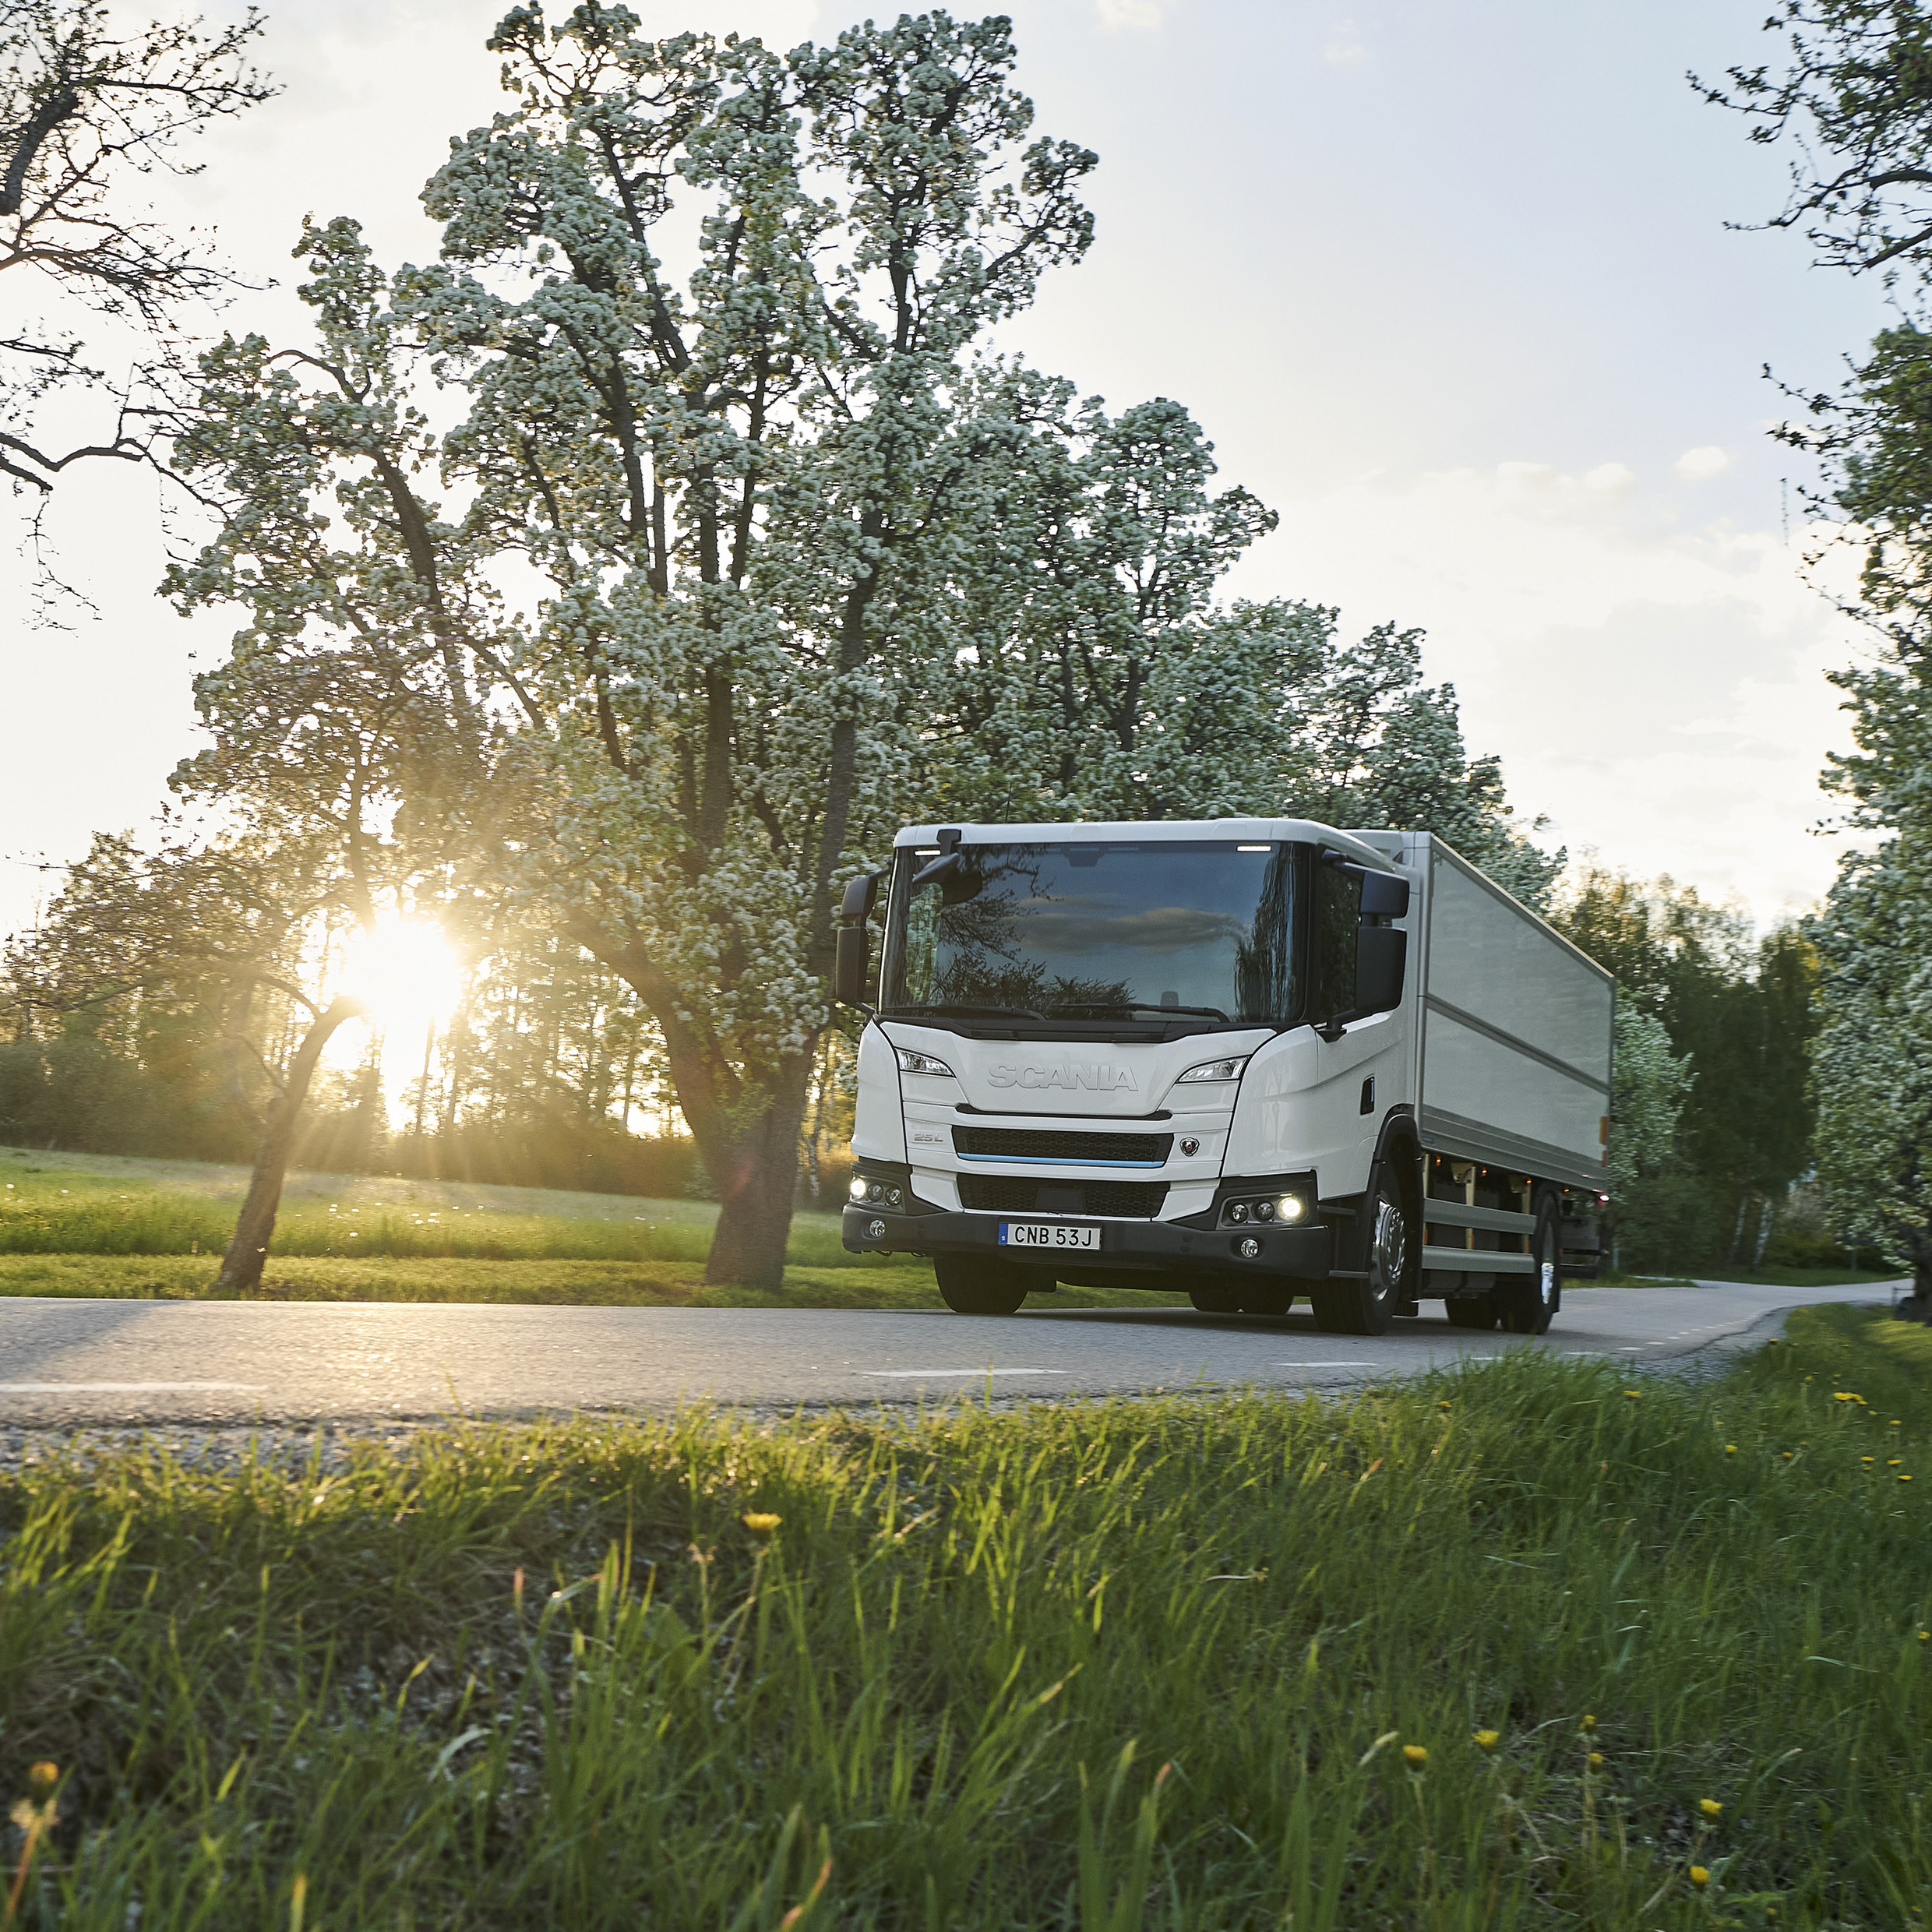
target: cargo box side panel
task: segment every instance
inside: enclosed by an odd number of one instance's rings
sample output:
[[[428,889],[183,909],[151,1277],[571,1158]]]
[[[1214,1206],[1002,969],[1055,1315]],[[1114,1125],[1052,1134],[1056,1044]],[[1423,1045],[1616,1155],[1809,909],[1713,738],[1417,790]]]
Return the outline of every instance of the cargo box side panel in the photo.
[[[1520,905],[1474,874],[1438,842],[1432,841],[1419,1110],[1424,1142],[1441,1151],[1511,1165],[1579,1186],[1601,1186],[1603,1175],[1602,1126],[1609,1106],[1614,983],[1610,976]]]
[[[1437,843],[1431,867],[1427,995],[1608,1087],[1610,1074],[1613,983],[1609,975],[1511,900],[1474,875]]]
[[[1606,1092],[1572,1072],[1434,1010],[1428,1017],[1423,1103],[1419,1124],[1425,1143],[1437,1151],[1524,1169],[1542,1177],[1590,1187],[1601,1184],[1601,1122],[1609,1105]]]

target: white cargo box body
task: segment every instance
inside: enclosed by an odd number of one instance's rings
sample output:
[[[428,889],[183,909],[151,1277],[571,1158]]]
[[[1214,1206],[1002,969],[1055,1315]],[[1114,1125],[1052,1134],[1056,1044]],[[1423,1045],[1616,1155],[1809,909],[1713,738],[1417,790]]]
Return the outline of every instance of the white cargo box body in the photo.
[[[1615,978],[1432,834],[1369,832],[1356,835],[1403,863],[1419,894],[1403,925],[1411,931],[1409,1003],[1418,1049],[1416,1098],[1419,1133],[1426,1149],[1583,1188],[1605,1186],[1613,1033]]]

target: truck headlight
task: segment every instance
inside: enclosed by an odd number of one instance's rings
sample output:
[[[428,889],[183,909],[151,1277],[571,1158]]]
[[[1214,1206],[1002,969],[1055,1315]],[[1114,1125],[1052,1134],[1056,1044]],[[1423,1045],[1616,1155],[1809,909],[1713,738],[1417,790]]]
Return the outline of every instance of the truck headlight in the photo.
[[[897,1064],[902,1072],[936,1077],[954,1077],[953,1070],[943,1062],[933,1056],[908,1049],[894,1048]]]
[[[1176,1084],[1199,1084],[1239,1081],[1251,1056],[1240,1056],[1202,1063],[1186,1070],[1179,1076]]]
[[[1299,1221],[1306,1213],[1306,1204],[1299,1195],[1285,1194],[1278,1198],[1274,1204],[1274,1211],[1278,1219],[1284,1222]]]
[[[848,1186],[848,1197],[853,1202],[861,1202],[866,1197],[867,1182],[862,1176],[855,1174],[851,1178]]]

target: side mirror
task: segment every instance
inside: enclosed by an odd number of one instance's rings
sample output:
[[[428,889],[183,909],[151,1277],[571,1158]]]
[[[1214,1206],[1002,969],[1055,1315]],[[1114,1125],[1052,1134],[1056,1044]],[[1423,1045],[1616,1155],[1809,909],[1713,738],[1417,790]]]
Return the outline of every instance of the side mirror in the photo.
[[[862,874],[848,881],[844,890],[840,911],[841,925],[862,925],[870,915],[876,901],[879,879],[878,874]]]
[[[1357,933],[1356,1009],[1359,1014],[1366,1015],[1394,1010],[1401,1002],[1405,971],[1408,933],[1395,928],[1363,926]],[[1397,881],[1406,898],[1405,882]]]
[[[864,1008],[869,963],[868,935],[863,925],[842,926],[836,932],[833,995],[838,1003]]]
[[[866,993],[869,961],[866,924],[876,903],[880,875],[868,873],[850,880],[844,890],[840,911],[841,924],[836,933],[833,990],[837,1003],[866,1010]]]
[[[1360,911],[1363,917],[1383,917],[1398,919],[1408,913],[1410,896],[1409,881],[1396,875],[1363,869],[1363,885]]]

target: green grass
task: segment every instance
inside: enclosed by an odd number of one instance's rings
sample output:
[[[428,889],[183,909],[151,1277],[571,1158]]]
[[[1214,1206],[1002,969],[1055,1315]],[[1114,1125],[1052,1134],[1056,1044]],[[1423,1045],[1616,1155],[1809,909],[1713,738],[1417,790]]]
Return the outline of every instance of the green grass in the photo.
[[[1716,1382],[1622,1384],[1614,1370],[1529,1353],[1341,1403],[1257,1398],[842,1416],[760,1429],[716,1418],[453,1428],[324,1465],[188,1469],[156,1453],[33,1465],[0,1489],[0,1799],[26,1800],[33,1761],[58,1764],[59,1824],[23,1891],[23,1927],[284,1927],[299,1885],[306,1927],[1167,1928],[1908,1927],[1932,1903],[1932,1332],[1824,1309]],[[755,1511],[782,1519],[767,1541],[742,1521]]]
[[[547,1305],[761,1306],[809,1308],[942,1308],[931,1263],[912,1257],[871,1257],[866,1267],[788,1266],[781,1292],[703,1285],[702,1262],[497,1261],[454,1259],[272,1258],[258,1299]],[[0,1296],[181,1300],[213,1298],[214,1263],[210,1256],[0,1255]],[[1059,1306],[1187,1306],[1185,1295],[1060,1287],[1054,1299]]]

